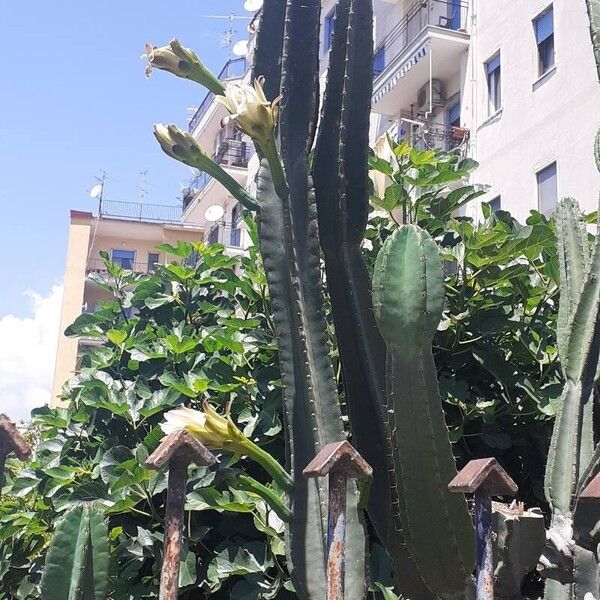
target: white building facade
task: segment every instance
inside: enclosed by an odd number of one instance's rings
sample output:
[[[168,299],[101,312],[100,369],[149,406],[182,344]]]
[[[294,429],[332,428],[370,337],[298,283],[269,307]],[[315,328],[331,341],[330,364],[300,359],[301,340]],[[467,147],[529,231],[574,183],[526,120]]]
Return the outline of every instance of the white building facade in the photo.
[[[398,137],[407,137],[420,147],[442,147],[478,161],[480,165],[472,177],[473,182],[490,185],[490,192],[467,208],[468,213],[477,217],[481,201],[509,211],[523,222],[533,208],[550,215],[559,197],[574,196],[587,212],[597,209],[600,176],[594,162],[593,141],[600,124],[600,89],[592,51],[585,1],[574,0],[375,0],[375,43],[372,142],[383,151],[381,135],[385,130]],[[322,58],[326,62],[334,9],[334,0],[323,1]]]

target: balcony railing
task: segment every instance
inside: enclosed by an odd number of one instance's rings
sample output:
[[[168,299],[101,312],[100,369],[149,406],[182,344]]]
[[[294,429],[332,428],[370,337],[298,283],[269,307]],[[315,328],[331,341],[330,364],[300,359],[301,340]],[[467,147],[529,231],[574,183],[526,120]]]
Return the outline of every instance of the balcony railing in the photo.
[[[247,66],[245,57],[232,59],[227,62],[218,77],[220,81],[224,81],[232,79],[238,79],[242,78],[246,71]],[[198,124],[210,106],[214,98],[214,94],[210,91],[205,97],[203,101],[189,123],[189,131],[191,132]]]
[[[231,224],[225,223],[220,223],[213,225],[206,238],[209,245],[216,244],[221,244],[227,247],[240,248],[242,247],[242,235],[243,237],[242,229],[238,227],[232,227]]]
[[[217,150],[213,155],[213,160],[218,164],[222,166],[228,166],[242,168],[247,168],[252,152],[251,146],[247,142],[231,138],[226,138],[220,144]],[[184,208],[188,206],[195,195],[202,191],[213,178],[202,171],[188,182],[188,188],[190,192],[184,199]]]
[[[156,267],[156,263],[150,264],[147,262],[135,262],[130,260],[117,258],[112,259],[117,265],[126,270],[136,273],[151,273],[155,271]],[[99,259],[89,259],[87,263],[86,270],[87,273],[94,272],[103,273],[107,272],[106,266],[103,260],[98,258]]]
[[[456,127],[440,125],[430,125],[425,128],[420,129],[416,132],[412,134],[412,139],[409,140],[413,145],[422,150],[439,149],[450,151],[460,148],[466,148],[469,137],[469,130],[461,127]]]
[[[122,218],[128,220],[132,220],[144,222],[169,223],[177,223],[181,221],[182,210],[181,206],[171,205],[162,205],[142,203],[106,200],[102,200],[99,204],[99,215],[103,217]]]
[[[465,29],[467,20],[468,5],[461,0],[423,0],[417,2],[381,42],[375,52],[373,70],[376,80],[394,60],[399,55],[415,40],[426,26],[433,26],[456,31]]]

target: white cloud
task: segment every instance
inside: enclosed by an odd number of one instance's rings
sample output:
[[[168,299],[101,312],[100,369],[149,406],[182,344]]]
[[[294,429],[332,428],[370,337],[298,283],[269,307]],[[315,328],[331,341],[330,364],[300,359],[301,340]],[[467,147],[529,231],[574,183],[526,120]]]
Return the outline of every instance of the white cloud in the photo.
[[[22,318],[10,314],[0,317],[0,411],[5,413],[14,420],[27,419],[31,410],[49,402],[50,398],[58,337],[63,289],[63,285],[54,285],[47,297],[28,289],[23,295],[31,305],[30,316]]]

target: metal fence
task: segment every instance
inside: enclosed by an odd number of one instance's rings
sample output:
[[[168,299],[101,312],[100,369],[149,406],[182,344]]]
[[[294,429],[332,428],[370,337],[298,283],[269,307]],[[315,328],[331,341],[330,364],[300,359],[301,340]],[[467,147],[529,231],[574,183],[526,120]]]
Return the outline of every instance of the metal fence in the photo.
[[[147,262],[137,262],[121,259],[111,259],[123,269],[137,273],[145,273],[152,272],[156,269],[156,264],[150,264]],[[107,271],[106,266],[103,260],[98,258],[99,259],[89,259],[86,268],[87,272],[91,272],[106,273]]]
[[[439,125],[429,125],[414,135],[412,142],[416,147],[422,150],[437,149],[442,149],[446,151],[451,151],[461,147],[466,147],[469,137],[469,130],[460,127],[456,127]]]
[[[416,39],[424,28],[429,25],[457,31],[466,28],[468,5],[462,1],[456,0],[424,0],[416,3],[401,20],[384,38],[375,51],[374,64],[374,78],[377,79],[393,61],[400,54]]]
[[[129,220],[134,220],[144,222],[154,222],[177,223],[181,222],[182,210],[181,206],[173,205],[162,205],[132,202],[128,202],[108,200],[102,200],[99,206],[99,214],[103,217],[121,218]]]
[[[247,65],[245,57],[240,57],[242,58],[231,59],[227,62],[218,77],[220,81],[224,81],[232,79],[239,79],[243,77],[246,71]],[[191,132],[198,124],[208,109],[214,97],[213,93],[209,92],[206,96],[189,123],[189,131]]]

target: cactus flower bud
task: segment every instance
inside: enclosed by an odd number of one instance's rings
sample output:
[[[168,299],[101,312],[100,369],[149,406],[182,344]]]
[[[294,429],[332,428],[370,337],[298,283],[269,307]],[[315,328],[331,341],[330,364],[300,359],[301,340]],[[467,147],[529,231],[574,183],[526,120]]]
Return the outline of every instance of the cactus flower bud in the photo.
[[[215,94],[221,94],[225,91],[222,82],[207,69],[191,49],[183,47],[177,39],[173,39],[168,46],[160,47],[156,47],[148,43],[145,45],[146,55],[148,62],[146,69],[146,75],[148,78],[154,68],[167,71],[172,73],[179,77],[194,81],[202,85]]]
[[[255,78],[254,86],[227,83],[225,87],[224,95],[216,97],[216,101],[223,105],[230,114],[226,119],[231,120],[258,145],[263,148],[270,144],[273,139],[273,133],[277,122],[279,97],[271,102],[266,99],[263,89],[264,78]]]
[[[174,125],[155,124],[154,129],[154,134],[164,152],[173,158],[195,168],[201,168],[205,161],[213,162],[208,154],[197,142],[193,136]]]
[[[166,436],[182,429],[187,431],[209,448],[229,451],[236,454],[245,455],[260,464],[283,489],[291,489],[291,479],[289,475],[283,468],[272,456],[246,437],[232,421],[228,407],[225,416],[218,413],[206,400],[203,404],[203,411],[182,407],[169,411],[164,415],[165,421],[160,425]]]

